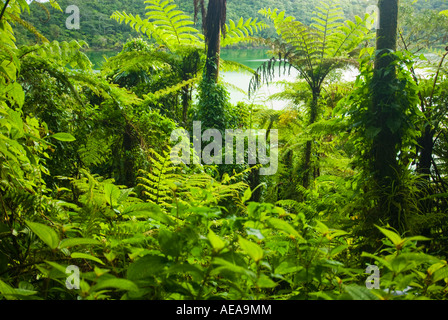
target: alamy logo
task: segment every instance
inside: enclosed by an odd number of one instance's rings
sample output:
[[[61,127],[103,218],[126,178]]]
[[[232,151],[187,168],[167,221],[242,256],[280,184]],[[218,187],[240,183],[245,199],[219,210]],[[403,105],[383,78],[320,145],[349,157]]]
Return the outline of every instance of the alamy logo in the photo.
[[[380,287],[380,272],[378,266],[374,265],[369,265],[366,269],[366,273],[368,274],[372,274],[366,279],[365,285],[366,284],[367,289],[379,289]]]
[[[78,6],[74,5],[70,5],[66,8],[66,12],[67,14],[71,13],[71,14],[66,20],[66,28],[70,30],[74,29],[79,31],[80,27],[80,10]]]
[[[221,132],[216,129],[207,129],[202,133],[200,121],[193,122],[193,145],[194,153],[192,157],[190,135],[185,129],[177,129],[172,132],[171,137],[171,142],[179,142],[171,149],[171,161],[175,164],[183,163],[186,164],[200,164],[202,162],[206,164],[222,164],[224,159],[225,164],[243,164],[247,163],[251,165],[261,164],[266,166],[260,168],[259,175],[272,175],[276,173],[278,168],[278,130],[271,130],[268,132],[264,129],[249,129],[245,130],[237,129],[225,129],[225,137],[224,158],[223,155],[223,140]],[[245,161],[246,155],[245,145],[247,140],[247,162]],[[209,141],[202,149],[202,142]],[[267,144],[269,134],[269,149]]]
[[[66,284],[67,289],[71,290],[80,288],[80,274],[79,267],[74,265],[69,265],[66,269],[65,273],[69,275],[66,279],[65,285]]]

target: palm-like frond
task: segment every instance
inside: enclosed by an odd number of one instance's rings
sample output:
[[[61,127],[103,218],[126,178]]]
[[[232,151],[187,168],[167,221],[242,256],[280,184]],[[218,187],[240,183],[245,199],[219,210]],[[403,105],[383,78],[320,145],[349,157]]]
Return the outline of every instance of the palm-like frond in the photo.
[[[229,19],[229,24],[226,24],[225,28],[226,30],[225,35],[223,35],[221,42],[221,47],[225,47],[236,43],[243,42],[252,42],[258,40],[254,36],[256,33],[264,29],[268,28],[267,24],[256,19],[249,18],[245,22],[242,16],[236,24],[232,19]]]
[[[203,37],[197,29],[193,27],[194,23],[189,16],[182,11],[177,9],[177,5],[173,4],[171,0],[148,0],[146,10],[147,19],[143,19],[138,15],[134,15],[123,12],[113,12],[111,18],[119,22],[128,24],[138,32],[146,34],[149,38],[153,38],[160,44],[170,49],[170,51],[174,51],[175,47],[181,45],[189,45],[198,46],[202,44]]]
[[[177,9],[177,5],[168,0],[163,1],[159,0],[149,0],[144,2],[149,4],[146,8],[147,12],[146,14],[148,18],[160,31],[162,36],[165,41],[170,43],[174,42],[178,44],[189,44],[194,45],[200,44],[201,35],[197,29],[193,27],[194,23],[189,16],[182,11]]]
[[[330,0],[326,2],[321,2],[314,13],[311,24],[307,26],[277,10],[265,9],[260,10],[261,14],[273,22],[278,34],[281,35],[282,41],[272,42],[272,53],[276,56],[259,68],[259,76],[254,78],[251,84],[251,91],[255,90],[261,82],[269,82],[272,78],[272,68],[277,65],[288,64],[298,70],[302,78],[312,87],[320,87],[328,74],[333,70],[344,65],[351,60],[349,54],[359,46],[366,38],[370,30],[366,24],[370,15],[366,14],[364,18],[356,17],[354,22],[349,20],[342,22],[343,11],[338,0]]]
[[[70,65],[70,67],[82,70],[92,70],[93,65],[85,53],[84,54],[81,50],[88,47],[88,44],[84,41],[80,40],[80,41],[73,40],[69,42],[60,42],[56,41],[44,43],[40,45],[29,46],[25,46],[20,49],[18,54],[21,58],[32,55],[32,56],[39,57],[49,62],[55,63],[58,65],[63,66]]]

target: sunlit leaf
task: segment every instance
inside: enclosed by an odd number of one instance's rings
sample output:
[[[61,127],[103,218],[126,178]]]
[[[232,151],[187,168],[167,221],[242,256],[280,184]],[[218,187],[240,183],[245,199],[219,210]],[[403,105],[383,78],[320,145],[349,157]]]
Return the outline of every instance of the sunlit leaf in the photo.
[[[76,140],[76,138],[72,135],[68,133],[64,133],[60,132],[62,133],[57,133],[50,136],[50,137],[60,141],[67,142],[71,142]]]
[[[245,239],[240,236],[239,237],[238,243],[240,244],[242,250],[244,251],[256,262],[260,261],[263,257],[263,250],[259,245],[255,243]]]
[[[99,263],[103,265],[104,265],[104,262],[100,260],[100,259],[89,254],[77,252],[75,252],[71,254],[71,257],[75,259],[77,258],[82,259],[91,260]]]
[[[28,221],[26,221],[26,223],[33,233],[34,233],[45,243],[52,249],[56,249],[59,243],[59,237],[55,230],[52,228],[46,225],[39,223]]]

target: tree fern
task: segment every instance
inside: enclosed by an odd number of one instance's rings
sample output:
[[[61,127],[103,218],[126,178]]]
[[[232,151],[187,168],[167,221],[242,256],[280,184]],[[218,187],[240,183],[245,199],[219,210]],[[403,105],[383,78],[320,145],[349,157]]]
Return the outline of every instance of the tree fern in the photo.
[[[256,71],[260,74],[252,78],[249,87],[249,95],[257,89],[261,84],[272,80],[274,67],[283,65],[286,71],[286,64],[298,70],[300,77],[306,81],[312,98],[307,105],[307,124],[311,125],[319,120],[321,108],[320,98],[325,80],[332,71],[342,67],[352,60],[350,56],[353,52],[367,36],[370,30],[367,26],[368,14],[362,19],[355,16],[355,22],[349,20],[341,22],[343,14],[339,1],[335,0],[329,0],[325,2],[320,2],[320,6],[316,7],[310,26],[305,25],[291,17],[286,16],[283,12],[279,13],[278,10],[263,9],[259,12],[272,21],[277,31],[281,36],[281,40],[272,42],[274,57],[264,64]],[[302,185],[308,187],[311,175],[316,177],[316,165],[317,161],[312,161],[313,140],[307,138],[302,165],[298,171],[302,176]]]
[[[272,42],[273,48],[276,57],[270,62],[270,67],[275,67],[275,62],[282,63],[287,63],[298,70],[301,76],[312,86],[320,86],[330,71],[342,66],[352,60],[349,54],[354,50],[365,40],[369,30],[366,23],[369,15],[362,18],[355,16],[355,22],[348,20],[342,23],[343,12],[338,1],[332,0],[325,2],[321,2],[314,12],[310,26],[306,26],[292,17],[286,16],[284,12],[279,13],[278,10],[264,9],[260,10],[261,14],[272,21],[277,31],[282,37],[283,42]],[[256,89],[258,79],[254,79],[253,85]],[[266,68],[265,64],[262,68]]]

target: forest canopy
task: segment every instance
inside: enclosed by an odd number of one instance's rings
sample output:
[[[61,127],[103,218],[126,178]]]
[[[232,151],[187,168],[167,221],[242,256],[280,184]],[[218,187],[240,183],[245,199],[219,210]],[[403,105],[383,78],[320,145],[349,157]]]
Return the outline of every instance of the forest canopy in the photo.
[[[448,293],[448,134],[448,2],[432,0],[325,1],[145,0],[48,1],[0,0],[0,300],[445,300]],[[225,49],[251,47],[266,55],[256,68],[223,58]],[[231,95],[235,85],[223,80],[227,71],[251,77],[243,100],[233,103]],[[112,53],[99,65],[94,65],[88,52],[108,49]],[[276,85],[283,90],[263,98],[259,89]],[[352,79],[344,79],[341,74],[350,69],[356,74]],[[281,102],[288,102],[284,108],[268,107]]]

